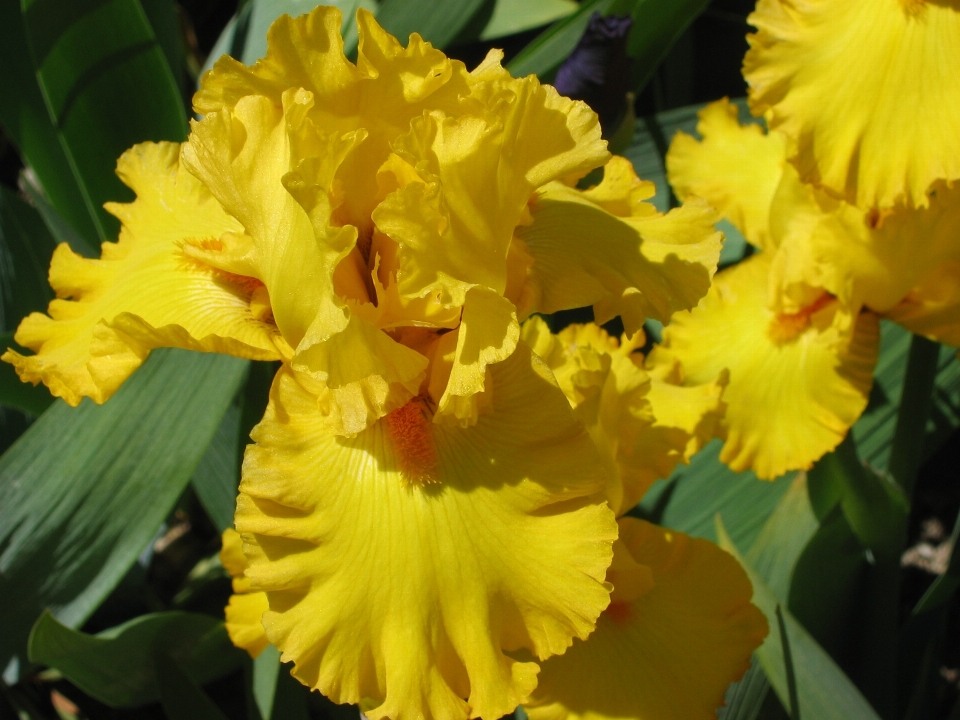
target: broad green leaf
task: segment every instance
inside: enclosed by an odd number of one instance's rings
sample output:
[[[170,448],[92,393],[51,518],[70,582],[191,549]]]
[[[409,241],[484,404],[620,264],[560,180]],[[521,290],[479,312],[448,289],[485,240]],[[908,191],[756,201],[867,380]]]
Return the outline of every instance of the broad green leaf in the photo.
[[[111,591],[152,538],[191,477],[243,377],[247,363],[236,358],[176,350],[158,350],[102,407],[85,400],[77,409],[58,401],[0,458],[0,667],[14,657],[23,662],[28,630],[44,609],[51,609],[58,620],[72,627],[79,626]]]
[[[717,460],[721,444],[715,440],[694,457],[689,466],[681,466],[674,474],[669,482],[661,482],[654,486],[638,507],[639,515],[688,534],[715,540],[714,516],[721,513],[738,547],[749,548],[791,484],[791,476],[785,476],[772,482],[760,481],[751,472],[735,473]]]
[[[85,257],[92,258],[100,256],[97,243],[88,240],[74,229],[52,205],[39,186],[35,174],[26,171],[21,173],[21,185],[30,201],[39,213],[49,232],[58,244],[65,242],[70,246],[73,251]]]
[[[892,441],[887,471],[907,496],[911,496],[915,482],[925,455],[926,425],[933,404],[932,397],[937,375],[941,344],[919,335],[913,335],[909,348],[896,424]]]
[[[860,462],[851,438],[847,437],[836,450],[821,458],[810,472],[816,482],[824,486],[832,485],[836,488],[834,492],[846,518],[863,547],[870,549],[879,559],[888,559],[899,555],[902,551],[902,542],[909,510],[909,502],[900,488],[889,476],[875,472]]]
[[[5,187],[0,187],[0,308],[4,331],[15,330],[21,319],[33,311],[44,311],[54,294],[47,280],[49,264],[56,244],[38,212]]]
[[[55,400],[43,385],[36,386],[21,381],[13,366],[7,363],[0,362],[0,405],[11,407],[34,416],[38,416],[46,410]],[[28,351],[15,343],[13,339],[14,332],[0,333],[0,349],[12,348],[24,353]]]
[[[784,648],[778,628],[777,610],[780,609],[795,671],[799,717],[820,720],[880,720],[856,687],[790,612],[783,608],[776,596],[759,575],[739,554],[735,545],[725,529],[722,520],[717,518],[717,534],[720,546],[740,560],[754,587],[753,603],[766,615],[771,630],[762,646],[757,651],[757,655],[771,685],[784,706],[790,708],[790,701],[786,667],[784,661]]]
[[[253,695],[262,720],[272,720],[274,703],[277,687],[278,675],[281,671],[280,652],[274,645],[269,644],[253,662],[253,674],[252,685]]]
[[[717,714],[718,720],[756,720],[770,688],[769,683],[755,655],[751,660],[750,667],[742,679],[728,688],[725,698],[725,706],[719,709]]]
[[[193,477],[192,484],[204,508],[221,532],[228,527],[232,527],[242,460],[245,449],[250,440],[250,432],[263,416],[269,397],[270,388],[280,364],[276,362],[251,362],[242,390],[225,414],[214,438],[201,461]]]
[[[139,0],[148,21],[151,27],[178,88],[182,92],[186,78],[186,52],[183,41],[183,33],[178,5],[174,0]]]
[[[482,9],[486,0],[383,0],[377,14],[377,20],[385,29],[405,44],[410,34],[416,32],[436,47],[443,49],[452,43]]]
[[[479,35],[480,40],[491,40],[521,32],[548,24],[566,17],[576,12],[579,6],[574,0],[496,0],[489,20]]]
[[[204,509],[220,532],[233,525],[233,520],[240,474],[240,433],[241,411],[239,405],[235,402],[228,407],[214,436],[202,458],[192,478],[192,485]]]
[[[795,474],[787,490],[746,553],[746,559],[756,570],[780,602],[785,602],[790,593],[792,575],[798,559],[819,527],[809,501],[806,476],[803,472]],[[727,515],[722,515],[725,525],[729,525],[726,519]]]
[[[634,59],[633,70],[634,87],[639,91],[647,84],[656,69],[682,34],[693,21],[709,5],[709,0],[636,0],[632,13],[633,23],[628,40],[627,53]]]
[[[788,593],[778,593],[778,599],[786,602],[792,613],[832,656],[840,658],[846,651],[852,637],[859,603],[868,602],[861,592],[863,576],[867,565],[864,549],[851,529],[841,509],[836,507],[820,521],[799,555],[791,565],[792,577]]]
[[[238,668],[246,656],[230,642],[222,622],[210,616],[183,612],[166,612],[145,615],[96,635],[89,635],[72,629],[58,622],[49,612],[45,612],[36,623],[30,636],[29,651],[31,660],[56,669],[90,696],[112,707],[135,707],[161,699],[162,673],[168,665],[177,665],[198,684],[209,682]]]
[[[157,677],[160,693],[160,700],[168,720],[227,720],[226,716],[198,686],[196,678],[189,675],[165,652],[160,652],[155,660]]]
[[[74,176],[69,159],[60,143],[57,131],[49,116],[43,96],[37,84],[36,76],[25,34],[19,1],[7,0],[0,3],[0,111],[0,120],[7,135],[17,146],[24,161],[32,168],[48,196],[72,228],[89,241],[94,242],[99,236],[88,206]]]
[[[280,665],[277,680],[276,689],[274,697],[271,720],[309,720],[308,705],[309,689],[291,675],[292,664]],[[344,705],[334,705],[331,701],[332,712],[328,712],[324,715],[331,720],[336,720],[340,717],[344,720],[356,720],[360,714],[354,706]]]
[[[556,23],[542,33],[523,49],[507,66],[512,75],[517,77],[535,73],[543,81],[550,81],[558,68],[575,48],[584,32],[594,11],[604,15],[615,0],[584,0],[576,12]]]
[[[30,59],[56,139],[100,240],[115,237],[119,224],[101,207],[105,201],[129,199],[130,192],[113,173],[117,157],[133,144],[148,140],[184,140],[187,132],[186,116],[177,83],[139,0],[23,0],[22,22],[15,24],[25,32]],[[40,172],[37,155],[48,151],[44,147],[23,147],[26,160],[34,168],[57,209],[68,215],[47,186],[47,175]],[[16,26],[6,32],[16,32]]]

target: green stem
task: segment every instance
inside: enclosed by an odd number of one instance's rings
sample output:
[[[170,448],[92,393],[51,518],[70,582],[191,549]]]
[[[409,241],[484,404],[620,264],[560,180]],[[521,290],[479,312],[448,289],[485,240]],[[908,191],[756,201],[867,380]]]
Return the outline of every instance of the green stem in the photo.
[[[857,680],[879,714],[886,720],[893,720],[897,711],[897,657],[896,644],[901,577],[899,555],[906,542],[906,522],[892,523],[887,531],[896,536],[889,539],[895,551],[891,554],[877,558],[867,571],[865,596],[871,599],[864,611],[864,634],[861,649],[861,662]],[[911,501],[913,489],[921,462],[927,422],[931,405],[939,354],[939,345],[915,334],[911,343],[889,464],[889,472],[902,490],[908,507]]]
[[[912,496],[913,488],[921,462],[927,421],[932,403],[932,396],[937,370],[940,345],[919,335],[914,335],[911,344],[889,464],[889,472],[899,484],[908,498]]]

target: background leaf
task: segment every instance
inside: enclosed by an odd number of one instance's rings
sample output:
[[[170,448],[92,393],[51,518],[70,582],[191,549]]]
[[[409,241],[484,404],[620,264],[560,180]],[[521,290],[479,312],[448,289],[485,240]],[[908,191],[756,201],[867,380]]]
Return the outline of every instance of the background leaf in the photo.
[[[188,128],[178,83],[172,72],[139,0],[26,0],[21,15],[8,9],[16,3],[6,3],[3,40],[25,51],[16,61],[15,81],[22,94],[2,105],[3,121],[28,164],[34,168],[53,205],[87,238],[109,239],[116,235],[119,223],[102,208],[104,201],[129,199],[131,193],[112,172],[119,155],[135,143],[150,140],[184,140]],[[36,102],[38,91],[46,111],[46,122]],[[34,75],[39,90],[29,89],[29,75]]]
[[[857,688],[795,618],[783,608],[777,597],[753,568],[741,558],[735,546],[718,518],[717,534],[720,546],[735,555],[744,567],[754,587],[753,603],[763,611],[770,626],[770,631],[764,643],[757,651],[757,655],[768,679],[784,706],[789,707],[790,700],[783,646],[778,628],[777,610],[781,613],[796,674],[796,687],[799,705],[799,717],[820,720],[880,720],[878,716],[863,697]]]
[[[86,400],[76,409],[58,401],[0,459],[0,666],[17,657],[22,664],[29,628],[46,607],[65,625],[77,627],[107,596],[154,535],[195,470],[245,372],[246,360],[177,350],[156,350],[106,405],[97,406]],[[18,672],[14,665],[7,678]]]
[[[161,704],[169,720],[228,720],[217,706],[197,685],[194,678],[189,675],[163,652],[156,660],[157,675],[159,683]]]
[[[479,35],[479,40],[491,40],[545,25],[566,17],[576,12],[579,6],[574,0],[497,0],[494,4],[489,20]]]
[[[227,409],[216,432],[193,475],[192,485],[204,509],[220,532],[233,525],[233,519],[240,473],[240,455],[242,451],[240,433],[241,410],[238,403],[234,402]]]
[[[453,42],[463,30],[483,8],[486,0],[383,0],[377,15],[378,22],[390,33],[399,39],[405,46],[408,36],[415,31],[436,47],[443,49]]]
[[[595,11],[604,15],[614,0],[584,0],[576,12],[553,25],[542,33],[507,64],[507,69],[516,77],[535,73],[542,81],[549,82],[560,65],[575,48],[588,24],[591,16]]]
[[[247,656],[233,646],[221,621],[206,615],[178,612],[148,614],[94,636],[74,630],[58,622],[49,612],[45,612],[37,622],[30,636],[29,647],[30,659],[56,669],[91,696],[112,707],[135,707],[161,699],[161,689],[164,684],[164,671],[175,665],[197,684],[205,684],[238,668]]]
[[[48,283],[47,276],[50,260],[56,244],[54,239],[37,211],[7,188],[0,187],[0,308],[2,312],[3,330],[15,330],[21,319],[31,312],[46,310],[47,304],[53,297],[53,292]]]
[[[709,4],[709,0],[671,0],[667,3],[660,0],[635,0],[631,14],[634,23],[627,42],[627,53],[634,59],[633,68],[634,89],[639,91],[649,82],[657,68],[683,33],[689,26]]]

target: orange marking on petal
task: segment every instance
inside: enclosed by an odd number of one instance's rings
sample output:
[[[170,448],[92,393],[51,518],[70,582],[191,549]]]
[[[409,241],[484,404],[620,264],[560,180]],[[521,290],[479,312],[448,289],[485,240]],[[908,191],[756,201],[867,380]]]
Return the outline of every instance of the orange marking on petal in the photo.
[[[827,306],[835,298],[828,293],[824,293],[815,301],[798,312],[790,314],[784,313],[779,314],[771,321],[768,331],[770,338],[777,343],[789,342],[795,339],[809,327],[812,315]]]
[[[212,272],[218,278],[238,287],[247,294],[251,295],[260,288],[264,287],[264,283],[256,278],[237,274],[222,270],[209,264],[198,258],[184,254],[185,259]],[[181,249],[185,246],[190,246],[210,252],[223,252],[224,244],[221,239],[213,237],[205,238],[185,238],[179,244]]]
[[[407,485],[437,483],[437,457],[432,435],[432,429],[423,400],[419,397],[413,399],[402,407],[387,414],[386,420],[392,441],[400,462],[400,468]]]
[[[217,268],[211,268],[218,277],[241,288],[245,292],[252,295],[258,289],[264,287],[264,283],[256,278],[232,273],[221,270]]]

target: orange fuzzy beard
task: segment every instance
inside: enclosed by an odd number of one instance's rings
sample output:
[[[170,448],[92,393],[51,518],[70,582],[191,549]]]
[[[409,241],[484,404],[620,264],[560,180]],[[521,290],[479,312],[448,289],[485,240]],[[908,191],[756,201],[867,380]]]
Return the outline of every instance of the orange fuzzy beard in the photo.
[[[437,476],[437,458],[432,436],[431,424],[428,419],[423,401],[419,398],[414,398],[402,407],[389,413],[385,418],[399,461],[401,471],[407,485],[420,485],[440,482]]]

